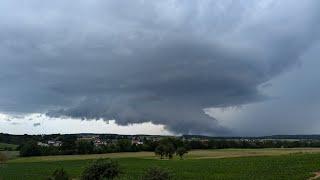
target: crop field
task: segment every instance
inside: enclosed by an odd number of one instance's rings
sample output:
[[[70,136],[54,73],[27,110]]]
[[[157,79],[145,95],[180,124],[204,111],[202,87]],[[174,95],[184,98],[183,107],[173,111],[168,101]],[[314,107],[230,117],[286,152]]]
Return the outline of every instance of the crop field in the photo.
[[[6,164],[0,166],[0,179],[6,180],[17,179],[37,180],[44,179],[49,175],[57,168],[63,167],[73,178],[78,178],[82,171],[93,159],[110,157],[117,160],[123,169],[123,173],[120,179],[139,179],[148,167],[154,166],[158,166],[169,169],[174,175],[175,179],[306,179],[313,176],[313,173],[320,170],[320,149],[310,148],[304,148],[302,149],[240,149],[208,150],[199,150],[190,152],[184,160],[175,159],[171,160],[160,160],[151,153],[147,152],[129,153],[118,153],[98,155],[55,156],[42,157],[20,158],[16,158],[11,160]]]

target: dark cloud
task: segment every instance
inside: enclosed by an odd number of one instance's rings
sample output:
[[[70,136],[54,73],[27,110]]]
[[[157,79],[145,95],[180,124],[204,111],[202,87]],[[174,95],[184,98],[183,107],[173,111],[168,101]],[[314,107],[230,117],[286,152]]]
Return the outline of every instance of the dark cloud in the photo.
[[[151,121],[155,124],[163,124],[169,130],[179,133],[214,134],[231,134],[230,130],[220,125],[216,119],[205,114],[202,109],[212,107],[232,107],[269,99],[259,91],[259,87],[298,62],[300,56],[318,40],[319,22],[318,1],[283,1],[279,2],[265,1],[222,1],[192,1],[162,2],[104,1],[57,1],[51,2],[35,1],[21,5],[14,1],[5,1],[0,9],[0,36],[0,108],[3,112],[20,113],[40,112],[56,117],[67,116],[86,119],[114,119],[121,125]]]
[[[282,134],[319,134],[319,121],[320,113],[318,110],[320,107],[319,95],[320,89],[320,79],[318,67],[319,67],[320,63],[318,58],[320,49],[320,43],[317,43],[317,45],[310,49],[301,57],[302,61],[299,67],[291,70],[282,75],[271,80],[272,85],[264,88],[265,93],[275,96],[274,99],[260,103],[247,105],[242,107],[238,110],[227,109],[225,113],[232,114],[232,118],[227,116],[223,117],[213,112],[212,115],[216,115],[219,119],[223,119],[226,126],[230,127],[236,131],[235,133],[239,135],[259,135]]]

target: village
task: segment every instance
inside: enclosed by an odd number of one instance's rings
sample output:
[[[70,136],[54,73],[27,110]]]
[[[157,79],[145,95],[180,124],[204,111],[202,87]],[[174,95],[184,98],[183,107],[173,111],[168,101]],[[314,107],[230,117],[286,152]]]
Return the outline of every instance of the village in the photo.
[[[82,141],[89,142],[93,143],[95,147],[106,145],[115,145],[117,144],[119,140],[129,140],[131,143],[131,145],[143,145],[145,140],[146,141],[151,141],[155,142],[160,140],[162,138],[158,136],[143,136],[145,135],[138,136],[140,135],[135,136],[119,135],[121,136],[115,135],[110,138],[102,137],[105,135],[89,135],[85,134],[83,135],[77,135],[80,136],[76,138],[76,142]],[[47,147],[60,147],[63,143],[60,136],[57,137],[46,141],[38,141],[37,144],[38,146]]]

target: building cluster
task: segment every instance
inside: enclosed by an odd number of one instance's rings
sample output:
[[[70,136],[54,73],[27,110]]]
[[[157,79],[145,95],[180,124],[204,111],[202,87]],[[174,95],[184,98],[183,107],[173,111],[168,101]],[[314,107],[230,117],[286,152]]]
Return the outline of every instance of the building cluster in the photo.
[[[148,140],[157,141],[160,139],[157,137],[152,137],[154,138],[149,137],[139,136],[130,136],[114,138],[102,138],[101,136],[97,135],[80,135],[77,139],[77,141],[85,141],[94,142],[92,143],[96,146],[108,145],[113,144],[117,144],[119,140],[121,140],[125,139],[131,141],[131,144],[134,145],[142,145],[144,144],[144,140]],[[40,140],[37,144],[40,146],[47,147],[59,147],[62,145],[62,141],[61,141],[53,139],[51,140],[46,141],[48,142],[40,142]]]
[[[104,139],[102,138],[98,135],[83,135],[76,140],[81,141],[89,141],[93,142],[95,146],[107,145],[114,144],[118,144],[116,143],[120,140],[118,139]],[[124,139],[131,140],[131,145],[143,145],[143,140],[138,136],[135,136],[131,137],[127,137]]]
[[[93,142],[95,146],[107,145],[110,144],[110,141],[101,139],[99,135],[82,135],[82,136],[77,138],[78,141],[88,141]]]
[[[51,147],[49,146],[56,147],[60,147],[62,145],[62,141],[52,140],[47,141],[46,143],[40,142],[37,143],[37,145],[45,147]]]

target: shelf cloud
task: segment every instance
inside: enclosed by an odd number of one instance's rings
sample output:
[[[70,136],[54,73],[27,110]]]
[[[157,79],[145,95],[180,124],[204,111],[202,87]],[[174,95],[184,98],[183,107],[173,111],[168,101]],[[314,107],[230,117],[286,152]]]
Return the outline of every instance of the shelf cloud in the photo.
[[[203,111],[207,108],[218,108],[233,107],[265,101],[271,98],[260,90],[271,80],[299,63],[301,56],[319,40],[320,22],[319,1],[230,1],[226,0],[216,1],[97,1],[46,1],[34,0],[24,4],[19,1],[10,0],[2,2],[0,9],[0,111],[13,114],[36,113],[43,113],[53,117],[70,117],[88,120],[100,119],[109,120],[113,119],[120,125],[148,122],[164,125],[166,129],[175,133],[192,134],[223,135],[232,134],[232,130],[222,125],[214,116],[210,116]]]

